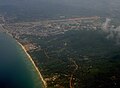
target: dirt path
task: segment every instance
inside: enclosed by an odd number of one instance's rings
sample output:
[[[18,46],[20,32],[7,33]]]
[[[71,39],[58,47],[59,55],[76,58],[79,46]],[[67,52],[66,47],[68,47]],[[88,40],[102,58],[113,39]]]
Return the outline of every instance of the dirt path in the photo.
[[[70,88],[74,88],[73,76],[76,71],[78,68],[79,67],[75,61],[76,60],[70,59],[70,60],[75,66],[75,70],[74,68],[72,75],[71,73],[70,82]]]

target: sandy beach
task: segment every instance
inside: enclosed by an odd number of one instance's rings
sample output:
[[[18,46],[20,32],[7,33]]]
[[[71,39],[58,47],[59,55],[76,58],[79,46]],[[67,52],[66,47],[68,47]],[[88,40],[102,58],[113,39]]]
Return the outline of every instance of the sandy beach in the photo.
[[[32,63],[38,74],[39,74],[40,80],[42,80],[43,84],[44,84],[44,88],[47,88],[47,84],[43,77],[42,76],[38,68],[32,58],[27,52],[25,48],[22,44],[17,41],[17,42],[22,48],[28,57],[29,59]]]
[[[42,76],[38,68],[32,58],[27,52],[27,51],[24,46],[20,43],[18,43],[20,42],[16,40],[16,41],[21,47],[24,51],[28,57],[29,59],[32,63],[38,74],[40,79],[43,83],[44,84],[44,88],[47,88],[47,84],[43,77]],[[4,29],[0,23],[0,28],[6,32],[9,36],[13,37],[12,34],[11,34],[6,30],[4,30]]]

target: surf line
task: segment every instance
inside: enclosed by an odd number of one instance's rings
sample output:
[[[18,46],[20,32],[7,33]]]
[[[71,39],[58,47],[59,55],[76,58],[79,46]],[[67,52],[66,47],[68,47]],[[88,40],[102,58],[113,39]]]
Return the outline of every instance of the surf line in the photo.
[[[47,84],[43,77],[42,76],[38,68],[32,58],[28,53],[24,46],[16,40],[17,42],[22,48],[28,57],[29,59],[32,63],[34,67],[39,75],[39,76],[43,83],[45,88],[47,88]]]

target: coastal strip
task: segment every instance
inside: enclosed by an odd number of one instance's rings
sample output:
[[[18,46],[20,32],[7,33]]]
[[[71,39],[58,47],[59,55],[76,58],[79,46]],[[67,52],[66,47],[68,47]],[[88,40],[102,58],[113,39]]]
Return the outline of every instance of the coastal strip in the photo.
[[[17,40],[15,38],[16,41],[21,47],[24,51],[28,57],[29,59],[32,63],[37,72],[39,76],[41,81],[43,82],[44,88],[47,88],[47,84],[43,77],[42,76],[38,68],[32,58],[28,53],[24,46]],[[2,24],[0,24],[0,29],[4,31],[6,33],[11,37],[13,38],[12,34],[11,34],[6,30],[4,29]]]
[[[42,76],[38,68],[32,58],[28,53],[23,45],[17,41],[17,42],[22,48],[28,57],[29,59],[32,63],[34,67],[39,75],[39,76],[42,81],[44,85],[44,88],[47,88],[47,84],[43,77]]]

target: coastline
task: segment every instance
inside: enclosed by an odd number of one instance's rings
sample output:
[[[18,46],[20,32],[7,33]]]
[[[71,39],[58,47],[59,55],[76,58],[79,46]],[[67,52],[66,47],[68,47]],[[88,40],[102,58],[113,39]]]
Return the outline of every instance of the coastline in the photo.
[[[16,40],[17,42],[21,47],[24,51],[28,57],[29,59],[32,63],[38,74],[39,74],[40,80],[42,80],[44,87],[45,88],[47,88],[47,84],[43,77],[42,76],[38,68],[32,58],[28,53],[25,48],[21,43]]]
[[[42,76],[39,70],[31,56],[30,56],[25,48],[19,41],[14,38],[15,40],[18,44],[19,45],[20,45],[23,50],[28,57],[29,61],[30,60],[38,74],[40,79],[43,83],[44,88],[47,88],[47,83],[46,82]],[[11,37],[13,38],[12,34],[10,34],[6,29],[5,32],[6,33]],[[0,26],[4,31],[4,27],[3,29],[2,24],[0,24]]]

